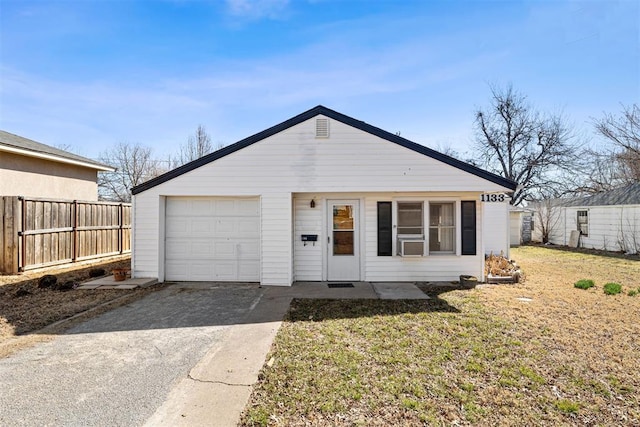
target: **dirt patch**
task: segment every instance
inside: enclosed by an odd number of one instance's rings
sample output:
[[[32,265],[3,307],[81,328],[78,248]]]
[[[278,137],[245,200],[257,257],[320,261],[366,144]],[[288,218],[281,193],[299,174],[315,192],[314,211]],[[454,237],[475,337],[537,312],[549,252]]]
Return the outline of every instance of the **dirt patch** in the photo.
[[[113,300],[115,304],[104,306],[103,311],[139,298],[151,292],[154,288],[126,290],[89,290],[65,289],[94,278],[98,269],[103,269],[108,276],[114,268],[130,268],[130,258],[116,261],[78,265],[62,269],[58,268],[25,273],[22,275],[0,276],[0,357],[27,344],[41,341],[48,338],[43,334],[56,333],[70,325],[61,326],[42,333],[41,337],[21,337],[60,321],[103,305]],[[56,275],[56,285],[41,287],[45,284],[39,285],[40,279],[47,274]],[[92,315],[100,314],[101,310],[91,311]]]

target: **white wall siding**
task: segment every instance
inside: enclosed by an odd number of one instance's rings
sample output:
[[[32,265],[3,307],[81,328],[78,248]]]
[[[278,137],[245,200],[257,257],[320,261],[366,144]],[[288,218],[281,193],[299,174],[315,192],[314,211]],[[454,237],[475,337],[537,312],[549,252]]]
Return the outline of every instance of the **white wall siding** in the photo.
[[[509,240],[510,246],[519,246],[522,242],[522,230],[523,212],[510,212],[509,214],[510,226],[509,230],[510,236]]]
[[[264,285],[289,286],[293,283],[292,261],[292,199],[290,193],[271,193],[261,195],[261,222],[262,226],[261,237],[261,282]]]
[[[509,212],[509,203],[483,203],[484,209],[484,227],[485,231],[484,254],[492,253],[498,255],[502,253],[509,258],[509,225],[510,221]]]
[[[134,207],[133,214],[132,247],[134,256],[132,258],[132,274],[135,277],[156,277],[163,280],[158,269],[159,265],[158,261],[159,257],[160,245],[159,236],[160,238],[159,222],[160,208],[159,197],[150,192],[146,192],[133,196],[133,203]]]
[[[310,195],[294,195],[294,234],[293,238],[294,256],[294,280],[299,281],[319,281],[323,279],[323,251],[326,247],[326,236],[323,230],[325,210],[324,208],[325,204],[324,199]],[[318,241],[314,243],[310,242],[305,243],[301,241],[301,234],[314,234],[318,235]],[[311,199],[315,199],[315,208],[310,208]]]

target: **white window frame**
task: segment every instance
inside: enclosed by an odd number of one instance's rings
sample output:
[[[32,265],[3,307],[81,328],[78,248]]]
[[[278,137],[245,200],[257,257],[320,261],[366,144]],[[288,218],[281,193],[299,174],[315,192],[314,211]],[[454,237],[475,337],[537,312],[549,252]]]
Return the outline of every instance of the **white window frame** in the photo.
[[[400,200],[395,203],[396,208],[395,209],[396,225],[394,228],[397,233],[397,254],[404,257],[410,256],[415,257],[420,257],[425,256],[426,252],[425,231],[425,208],[426,202],[423,200]],[[400,206],[404,204],[419,204],[421,213],[421,222],[420,226],[401,226],[404,228],[420,228],[421,232],[419,233],[400,233]],[[406,243],[402,242],[410,242],[421,242],[423,250],[421,254],[405,255],[403,250]]]
[[[576,214],[577,228],[581,235],[585,237],[589,237],[589,213],[588,209],[582,209],[576,211]],[[587,232],[583,234],[582,225],[586,225],[586,228]],[[582,222],[580,220],[581,217],[586,219],[586,221]],[[583,214],[585,215],[580,215]]]
[[[459,250],[460,244],[459,240],[461,232],[459,231],[460,223],[459,213],[460,209],[459,205],[456,201],[444,200],[430,200],[428,206],[427,219],[429,220],[428,224],[427,243],[427,250],[430,255],[457,255]],[[432,205],[453,205],[453,225],[447,226],[438,225],[434,226],[430,226],[430,214]],[[443,229],[453,229],[454,233],[453,240],[453,250],[447,251],[432,251],[430,247],[430,238],[432,232],[440,232]]]
[[[421,240],[424,240],[424,252],[422,257],[431,256],[460,256],[461,246],[461,209],[460,204],[461,198],[457,197],[440,197],[434,198],[427,196],[405,196],[392,199],[392,255],[399,258],[399,239],[417,239],[418,235],[398,234],[398,203],[408,202],[409,203],[422,203],[423,217],[423,233]],[[438,204],[449,203],[454,205],[454,251],[438,252],[429,252],[429,205],[433,203]],[[406,258],[414,258],[419,257],[414,255]]]

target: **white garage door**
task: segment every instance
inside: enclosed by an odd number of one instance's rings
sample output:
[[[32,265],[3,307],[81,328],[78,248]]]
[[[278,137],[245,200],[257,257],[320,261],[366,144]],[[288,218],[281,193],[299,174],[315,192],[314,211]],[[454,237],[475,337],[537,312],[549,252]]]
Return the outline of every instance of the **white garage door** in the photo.
[[[260,228],[259,199],[253,198],[167,197],[166,202],[166,213],[165,272],[166,280],[185,281],[247,281],[256,282],[260,280]]]

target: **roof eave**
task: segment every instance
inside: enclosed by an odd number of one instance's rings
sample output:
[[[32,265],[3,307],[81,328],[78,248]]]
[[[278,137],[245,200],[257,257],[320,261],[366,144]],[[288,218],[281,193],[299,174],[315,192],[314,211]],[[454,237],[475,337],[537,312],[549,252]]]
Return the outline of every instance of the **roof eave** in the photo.
[[[5,144],[0,144],[0,151],[3,151],[21,155],[53,161],[61,163],[70,164],[84,167],[106,172],[113,172],[117,169],[109,166],[97,163],[90,163],[51,154],[28,150]]]

